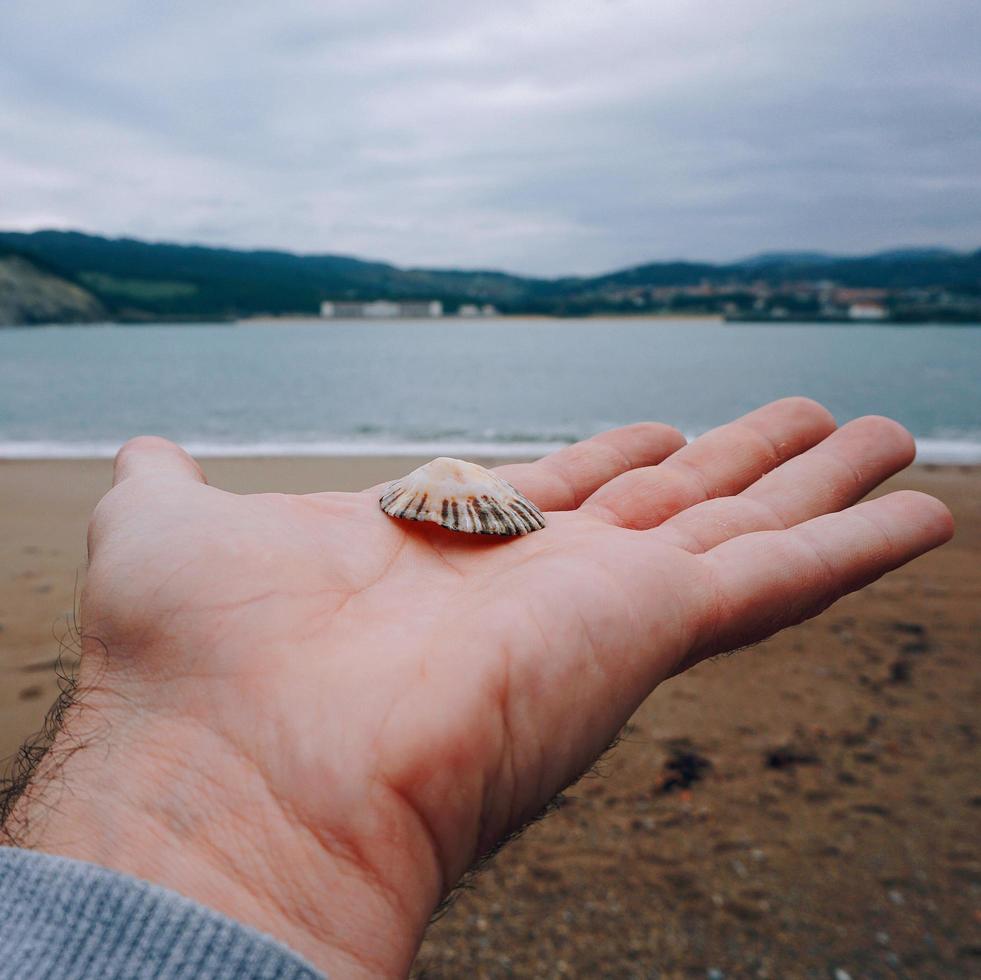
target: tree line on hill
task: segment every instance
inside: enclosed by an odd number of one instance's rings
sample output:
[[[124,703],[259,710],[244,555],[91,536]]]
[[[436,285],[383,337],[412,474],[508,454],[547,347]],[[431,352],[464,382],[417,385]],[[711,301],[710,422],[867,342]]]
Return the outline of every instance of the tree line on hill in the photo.
[[[815,253],[770,253],[737,263],[719,264],[680,261],[652,263],[594,277],[532,278],[492,271],[413,269],[337,255],[302,255],[270,250],[244,250],[114,239],[68,231],[41,231],[30,233],[0,232],[0,322],[211,320],[268,315],[316,315],[323,300],[436,299],[451,313],[464,304],[493,304],[501,313],[570,316],[656,312],[720,312],[761,290],[793,288],[793,284],[831,282],[843,288],[930,292],[958,298],[952,309],[981,311],[981,250],[965,253],[942,249],[901,249],[864,257],[839,257]]]

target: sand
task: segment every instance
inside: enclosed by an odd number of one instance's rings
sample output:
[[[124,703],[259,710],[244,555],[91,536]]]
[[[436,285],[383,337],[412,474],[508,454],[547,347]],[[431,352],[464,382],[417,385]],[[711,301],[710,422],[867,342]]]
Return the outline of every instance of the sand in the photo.
[[[981,469],[919,467],[890,482],[887,488],[915,487],[939,495],[953,509],[959,529],[953,543],[838,604],[822,617],[736,656],[707,663],[661,686],[635,716],[620,746],[588,777],[569,791],[565,807],[511,845],[430,931],[415,968],[425,977],[708,977],[833,978],[837,969],[853,977],[965,977],[981,973],[981,791],[978,750],[981,631]],[[54,667],[71,617],[88,513],[109,482],[108,461],[5,461],[0,469],[0,755],[9,755],[39,725],[58,688]],[[235,491],[353,489],[405,472],[415,460],[381,458],[212,460],[205,464],[211,482]]]

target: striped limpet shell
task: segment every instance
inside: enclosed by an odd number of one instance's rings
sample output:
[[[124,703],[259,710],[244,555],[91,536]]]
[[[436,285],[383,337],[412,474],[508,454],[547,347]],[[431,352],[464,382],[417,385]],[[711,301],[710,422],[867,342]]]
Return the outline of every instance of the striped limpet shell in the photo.
[[[380,500],[381,509],[390,516],[402,519],[431,522],[459,532],[503,536],[523,535],[545,528],[545,518],[539,509],[505,480],[489,470],[476,464],[458,459],[439,457],[386,486]]]

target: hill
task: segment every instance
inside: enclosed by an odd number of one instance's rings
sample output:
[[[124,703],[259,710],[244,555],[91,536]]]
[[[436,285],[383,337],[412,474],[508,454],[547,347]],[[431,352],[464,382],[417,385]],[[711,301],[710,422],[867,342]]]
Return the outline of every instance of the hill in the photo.
[[[100,302],[88,291],[18,255],[0,253],[0,325],[69,322],[88,322],[104,320],[108,314]]]
[[[29,234],[0,232],[0,244],[47,265],[96,295],[113,318],[122,320],[228,318],[261,314],[316,313],[324,299],[439,298],[453,307],[462,302],[479,301],[509,306],[522,303],[535,286],[536,281],[494,272],[407,270],[388,264],[335,255],[308,256],[276,251],[249,251],[188,245],[150,243],[129,239],[110,239],[73,232],[43,231]]]
[[[503,312],[572,315],[661,311],[721,312],[727,302],[745,307],[761,284],[788,289],[800,281],[831,282],[841,287],[895,290],[950,290],[968,297],[981,297],[981,252],[957,253],[942,249],[900,249],[865,257],[837,257],[814,252],[773,252],[727,265],[680,261],[650,263],[594,277],[532,278],[491,271],[415,269],[339,255],[303,255],[271,250],[241,250],[101,237],[68,231],[41,231],[32,233],[0,232],[0,251],[9,250],[67,284],[78,305],[76,319],[86,320],[98,309],[109,318],[120,321],[226,319],[259,315],[315,314],[324,299],[440,299],[450,313],[463,303],[491,303]],[[35,307],[21,298],[17,302],[22,322],[41,322],[49,309],[40,299]],[[60,318],[72,319],[71,305],[54,306]]]

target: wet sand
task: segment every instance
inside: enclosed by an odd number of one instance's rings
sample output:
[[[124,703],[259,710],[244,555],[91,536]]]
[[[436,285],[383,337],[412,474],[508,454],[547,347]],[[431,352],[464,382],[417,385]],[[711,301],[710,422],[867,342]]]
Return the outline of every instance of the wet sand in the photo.
[[[959,528],[953,543],[841,602],[818,619],[733,657],[704,664],[658,689],[634,717],[620,746],[568,794],[565,806],[507,848],[430,931],[415,968],[426,977],[820,978],[935,977],[968,977],[981,972],[981,794],[978,708],[981,679],[981,469],[919,466],[889,483],[886,489],[913,487],[939,495],[953,509]],[[54,666],[70,623],[76,575],[81,575],[87,514],[109,482],[109,461],[0,461],[0,755],[8,755],[39,725],[58,688]],[[211,482],[237,491],[355,489],[407,471],[412,459],[213,459],[205,464]]]

